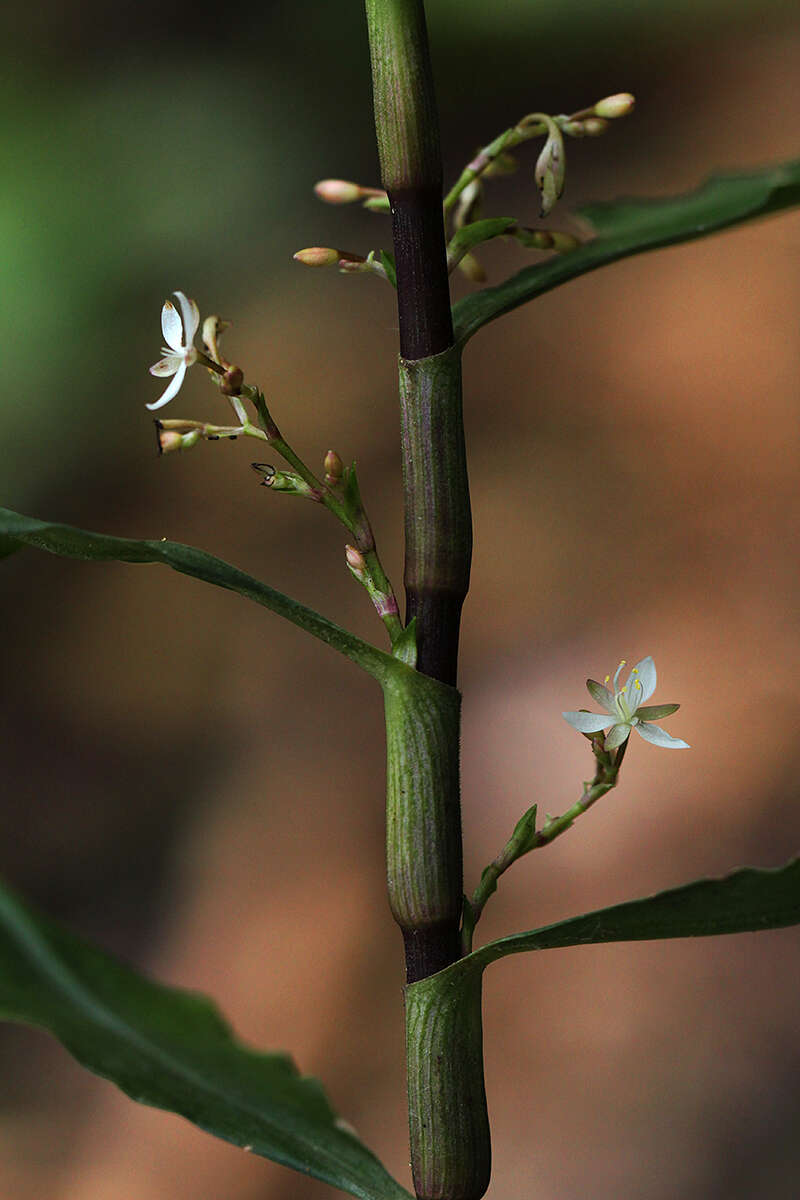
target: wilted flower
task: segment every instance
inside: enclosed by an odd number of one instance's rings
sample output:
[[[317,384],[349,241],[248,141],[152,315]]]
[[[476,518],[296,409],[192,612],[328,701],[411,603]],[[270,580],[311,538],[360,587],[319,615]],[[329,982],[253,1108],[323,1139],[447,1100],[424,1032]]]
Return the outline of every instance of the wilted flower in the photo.
[[[653,658],[649,656],[640,661],[631,671],[624,686],[617,690],[620,674],[626,662],[622,661],[616,670],[610,690],[607,686],[611,677],[606,675],[605,686],[589,678],[586,685],[590,695],[607,711],[601,715],[583,711],[564,712],[563,716],[573,727],[583,733],[595,733],[608,728],[604,743],[606,751],[618,747],[627,739],[634,728],[643,739],[655,745],[667,748],[689,748],[685,741],[672,737],[657,725],[651,723],[653,719],[666,717],[679,709],[679,704],[644,705],[655,690],[657,677]]]
[[[193,343],[200,323],[199,312],[196,303],[179,290],[175,294],[179,302],[180,316],[171,301],[166,301],[162,309],[162,331],[166,345],[162,347],[164,357],[149,368],[151,374],[161,377],[175,376],[158,401],[145,405],[148,409],[155,410],[167,404],[177,393],[182,385],[187,368],[195,362],[198,355]]]

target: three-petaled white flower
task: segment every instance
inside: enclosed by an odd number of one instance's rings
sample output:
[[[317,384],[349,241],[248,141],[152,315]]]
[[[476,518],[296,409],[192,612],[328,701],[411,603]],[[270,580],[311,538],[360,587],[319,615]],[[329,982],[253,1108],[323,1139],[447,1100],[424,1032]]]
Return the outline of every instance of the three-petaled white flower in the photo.
[[[631,671],[624,686],[617,690],[620,673],[626,664],[625,659],[620,663],[613,678],[611,689],[589,678],[586,685],[590,695],[607,711],[603,715],[580,711],[564,712],[563,716],[573,727],[583,733],[595,733],[611,727],[605,737],[604,743],[606,751],[621,746],[627,739],[634,728],[645,741],[667,748],[690,748],[685,741],[672,737],[657,725],[651,723],[653,719],[668,716],[679,708],[679,704],[644,705],[655,690],[657,677],[653,658],[649,656],[640,661]],[[605,685],[609,684],[610,676],[606,676]]]
[[[177,393],[182,385],[186,370],[197,360],[197,352],[194,346],[194,339],[200,324],[199,311],[195,302],[180,291],[175,291],[180,307],[180,315],[169,299],[163,306],[161,319],[163,336],[166,344],[162,349],[164,357],[149,368],[151,374],[161,377],[175,376],[158,400],[145,406],[153,411],[167,404]]]

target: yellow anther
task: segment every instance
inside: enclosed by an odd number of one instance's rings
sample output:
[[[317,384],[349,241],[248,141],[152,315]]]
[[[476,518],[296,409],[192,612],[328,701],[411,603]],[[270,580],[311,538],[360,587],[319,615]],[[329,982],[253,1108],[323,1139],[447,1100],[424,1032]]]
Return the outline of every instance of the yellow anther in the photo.
[[[604,684],[607,686],[610,680],[610,675],[607,674],[604,679]]]
[[[635,682],[635,685],[637,689],[642,690],[642,686],[641,682],[638,678]]]

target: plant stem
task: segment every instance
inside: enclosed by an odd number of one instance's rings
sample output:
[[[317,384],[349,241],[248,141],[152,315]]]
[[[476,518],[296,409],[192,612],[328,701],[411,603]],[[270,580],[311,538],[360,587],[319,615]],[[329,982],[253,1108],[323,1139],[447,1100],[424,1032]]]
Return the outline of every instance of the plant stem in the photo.
[[[455,687],[456,682],[461,609],[469,587],[472,544],[472,527],[462,413],[461,351],[456,347],[426,360],[399,360],[406,545],[404,577],[408,619],[417,618],[420,671]]]
[[[376,131],[382,176],[392,211],[400,338],[400,387],[406,544],[405,575],[408,620],[416,618],[418,669],[384,687],[387,736],[387,875],[391,910],[404,936],[407,982],[407,1055],[410,1133],[415,1191],[419,1200],[479,1200],[488,1185],[490,1148],[483,1082],[479,991],[464,1010],[457,1004],[443,1024],[420,1015],[412,985],[430,977],[459,958],[463,893],[459,769],[459,696],[455,690],[461,608],[469,585],[472,533],[462,414],[460,348],[454,347],[442,202],[442,166],[423,0],[366,0],[372,67]]]
[[[366,0],[371,56],[376,131],[383,184],[390,200],[397,280],[401,357],[412,360],[436,355],[452,345],[453,337],[442,207],[442,167],[436,106],[423,0]]]
[[[453,345],[442,205],[442,171],[436,109],[422,0],[366,0],[372,65],[375,120],[382,177],[393,210],[400,324],[400,384],[406,543],[405,566],[407,621],[416,618],[417,670],[451,686],[456,682],[460,611],[468,587],[471,550],[471,522],[461,406],[460,353]],[[416,913],[405,908],[399,921],[405,939],[407,978],[411,982],[443,968],[458,956],[462,885],[459,875],[457,904],[433,926],[428,915],[437,905],[418,895]],[[434,839],[440,853],[449,864],[461,864],[461,827],[458,773],[445,764],[430,773],[452,793],[424,798],[433,819],[443,822]],[[389,825],[407,828],[405,818],[389,811]],[[400,851],[412,857],[419,849],[411,840]],[[407,802],[400,788],[388,805]]]

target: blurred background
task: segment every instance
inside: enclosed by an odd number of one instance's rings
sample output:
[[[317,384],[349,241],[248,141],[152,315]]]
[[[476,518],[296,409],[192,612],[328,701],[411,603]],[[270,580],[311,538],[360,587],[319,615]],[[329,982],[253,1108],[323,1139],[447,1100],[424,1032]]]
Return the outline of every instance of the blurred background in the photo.
[[[473,585],[463,629],[465,867],[470,890],[525,808],[562,812],[592,767],[587,744],[559,716],[587,702],[583,681],[651,653],[660,672],[656,702],[683,702],[667,728],[693,745],[684,755],[632,744],[620,787],[553,846],[522,861],[504,880],[481,925],[482,940],[744,865],[778,866],[798,849],[797,536],[800,214],[791,214],[590,274],[482,331],[466,351],[466,414],[476,533]],[[248,462],[265,456],[256,443],[214,443],[159,460],[147,403],[161,393],[146,369],[160,354],[159,307],[175,287],[234,322],[225,349],[264,390],[283,432],[312,465],[332,446],[358,466],[385,565],[400,589],[402,553],[393,295],[377,281],[304,270],[291,261],[296,248],[322,243],[362,252],[390,241],[385,217],[318,204],[311,185],[325,175],[378,183],[362,4],[230,1],[213,24],[175,1],[43,3],[1,10],[0,326],[4,346],[2,503],[30,513],[123,535],[176,538],[214,552],[380,643],[384,631],[344,565],[342,531],[318,508],[258,488]],[[408,1183],[401,1013],[402,950],[385,901],[382,855],[383,729],[376,686],[337,656],[255,606],[158,568],[80,564],[26,551],[3,563],[0,602],[5,630],[1,873],[35,903],[159,979],[212,993],[243,1039],[291,1052],[404,1184]],[[504,960],[486,974],[487,1080],[496,1162],[490,1197],[541,1200],[783,1200],[797,1193],[800,935],[792,930],[708,940],[582,948]],[[479,146],[530,110],[571,111],[621,89],[637,94],[637,112],[600,139],[571,144],[561,228],[582,201],[691,189],[714,168],[746,168],[798,156],[800,29],[794,4],[745,0],[431,0],[428,8],[449,180]],[[212,1139],[176,1117],[135,1106],[35,1030],[1,1029],[0,1196],[14,1200],[320,1200],[340,1194]],[[493,184],[485,212],[538,222],[531,145],[516,176]],[[192,372],[165,416],[226,420],[202,372]],[[492,282],[531,260],[520,248],[492,247],[481,255]]]

